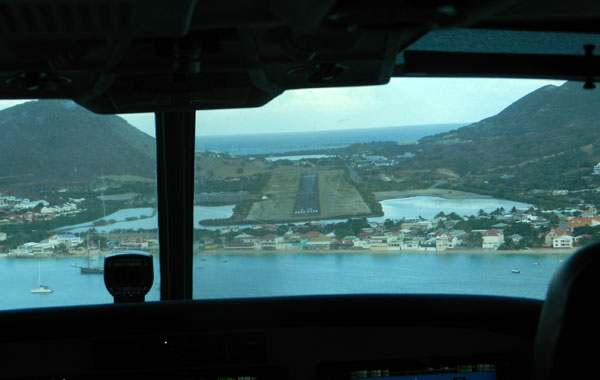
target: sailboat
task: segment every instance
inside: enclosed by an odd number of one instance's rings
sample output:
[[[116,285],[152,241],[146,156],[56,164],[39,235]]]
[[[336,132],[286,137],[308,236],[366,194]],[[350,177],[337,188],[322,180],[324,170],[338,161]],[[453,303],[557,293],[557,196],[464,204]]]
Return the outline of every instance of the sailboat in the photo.
[[[87,248],[87,266],[80,266],[80,273],[83,274],[103,274],[104,272],[104,267],[102,266],[98,266],[94,267],[90,266],[90,258],[89,237],[89,231],[88,229]]]
[[[30,291],[31,293],[44,294],[53,293],[53,289],[46,285],[43,285],[41,279],[41,266],[39,262],[38,264],[38,283],[39,287],[35,288]]]
[[[97,260],[100,261],[99,266],[94,267],[90,266],[90,257],[89,236],[89,228],[87,234],[87,267],[81,266],[80,269],[80,274],[104,274],[104,269],[102,260]],[[103,190],[101,194],[104,218],[106,218],[106,211],[104,195]],[[99,252],[101,252],[100,245],[99,247]],[[99,255],[98,259],[100,259],[100,253]],[[103,170],[102,173],[103,176]],[[104,188],[104,182],[103,185]]]

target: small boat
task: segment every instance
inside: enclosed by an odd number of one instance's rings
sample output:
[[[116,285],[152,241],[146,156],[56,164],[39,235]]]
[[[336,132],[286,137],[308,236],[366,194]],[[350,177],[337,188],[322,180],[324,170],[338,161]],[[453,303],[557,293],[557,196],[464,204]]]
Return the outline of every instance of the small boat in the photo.
[[[85,267],[81,266],[80,269],[81,274],[103,274],[104,272],[104,268],[102,267]]]
[[[33,289],[29,292],[36,294],[44,294],[53,293],[53,289],[52,289],[48,286],[44,285],[40,285],[39,288]]]
[[[512,272],[513,273],[517,274],[521,272],[520,271],[519,269],[513,269]]]
[[[31,290],[30,293],[39,294],[44,294],[53,293],[53,289],[46,285],[43,285],[41,279],[41,266],[39,262],[38,264],[38,281],[39,287]]]

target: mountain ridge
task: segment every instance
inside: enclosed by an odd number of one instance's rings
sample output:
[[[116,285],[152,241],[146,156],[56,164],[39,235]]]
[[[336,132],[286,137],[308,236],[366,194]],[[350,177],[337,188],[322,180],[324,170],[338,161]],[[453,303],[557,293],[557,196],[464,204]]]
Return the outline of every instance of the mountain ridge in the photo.
[[[15,181],[58,182],[85,182],[103,175],[131,175],[150,178],[155,176],[155,142],[153,138],[135,128],[118,116],[110,115],[97,115],[77,105],[69,100],[38,100],[20,104],[0,111],[0,173],[0,179],[11,182]]]
[[[581,90],[580,83],[567,82],[560,86],[544,86],[519,99],[497,114],[480,121],[458,129],[419,140],[419,148],[423,151],[410,164],[413,168],[444,167],[463,173],[480,173],[501,167],[508,167],[549,156],[575,151],[583,147],[589,146],[579,160],[585,160],[587,165],[600,158],[600,152],[594,143],[600,139],[600,91]]]

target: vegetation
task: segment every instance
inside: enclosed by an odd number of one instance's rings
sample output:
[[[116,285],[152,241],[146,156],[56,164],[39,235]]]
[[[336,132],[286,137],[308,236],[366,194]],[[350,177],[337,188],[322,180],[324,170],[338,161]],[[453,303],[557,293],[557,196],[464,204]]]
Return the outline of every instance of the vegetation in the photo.
[[[95,114],[69,101],[59,100],[40,100],[23,103],[0,111],[0,118],[4,123],[0,131],[0,149],[4,161],[0,168],[1,184],[29,183],[39,187],[54,188],[72,183],[88,183],[103,175],[130,175],[151,179],[155,178],[155,140],[117,116]]]

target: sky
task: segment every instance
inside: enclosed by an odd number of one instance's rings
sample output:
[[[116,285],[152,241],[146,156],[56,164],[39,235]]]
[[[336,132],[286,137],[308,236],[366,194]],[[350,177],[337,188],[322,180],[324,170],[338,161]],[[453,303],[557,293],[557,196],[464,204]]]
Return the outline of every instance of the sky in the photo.
[[[198,111],[196,115],[196,136],[248,134],[255,133],[279,133],[428,124],[474,122],[496,114],[518,99],[536,89],[549,84],[560,85],[565,81],[508,79],[468,78],[394,78],[387,85],[321,89],[292,90],[285,92],[263,107],[242,109]],[[149,135],[154,136],[154,113],[120,115],[131,124]],[[24,101],[0,101],[1,110]]]

